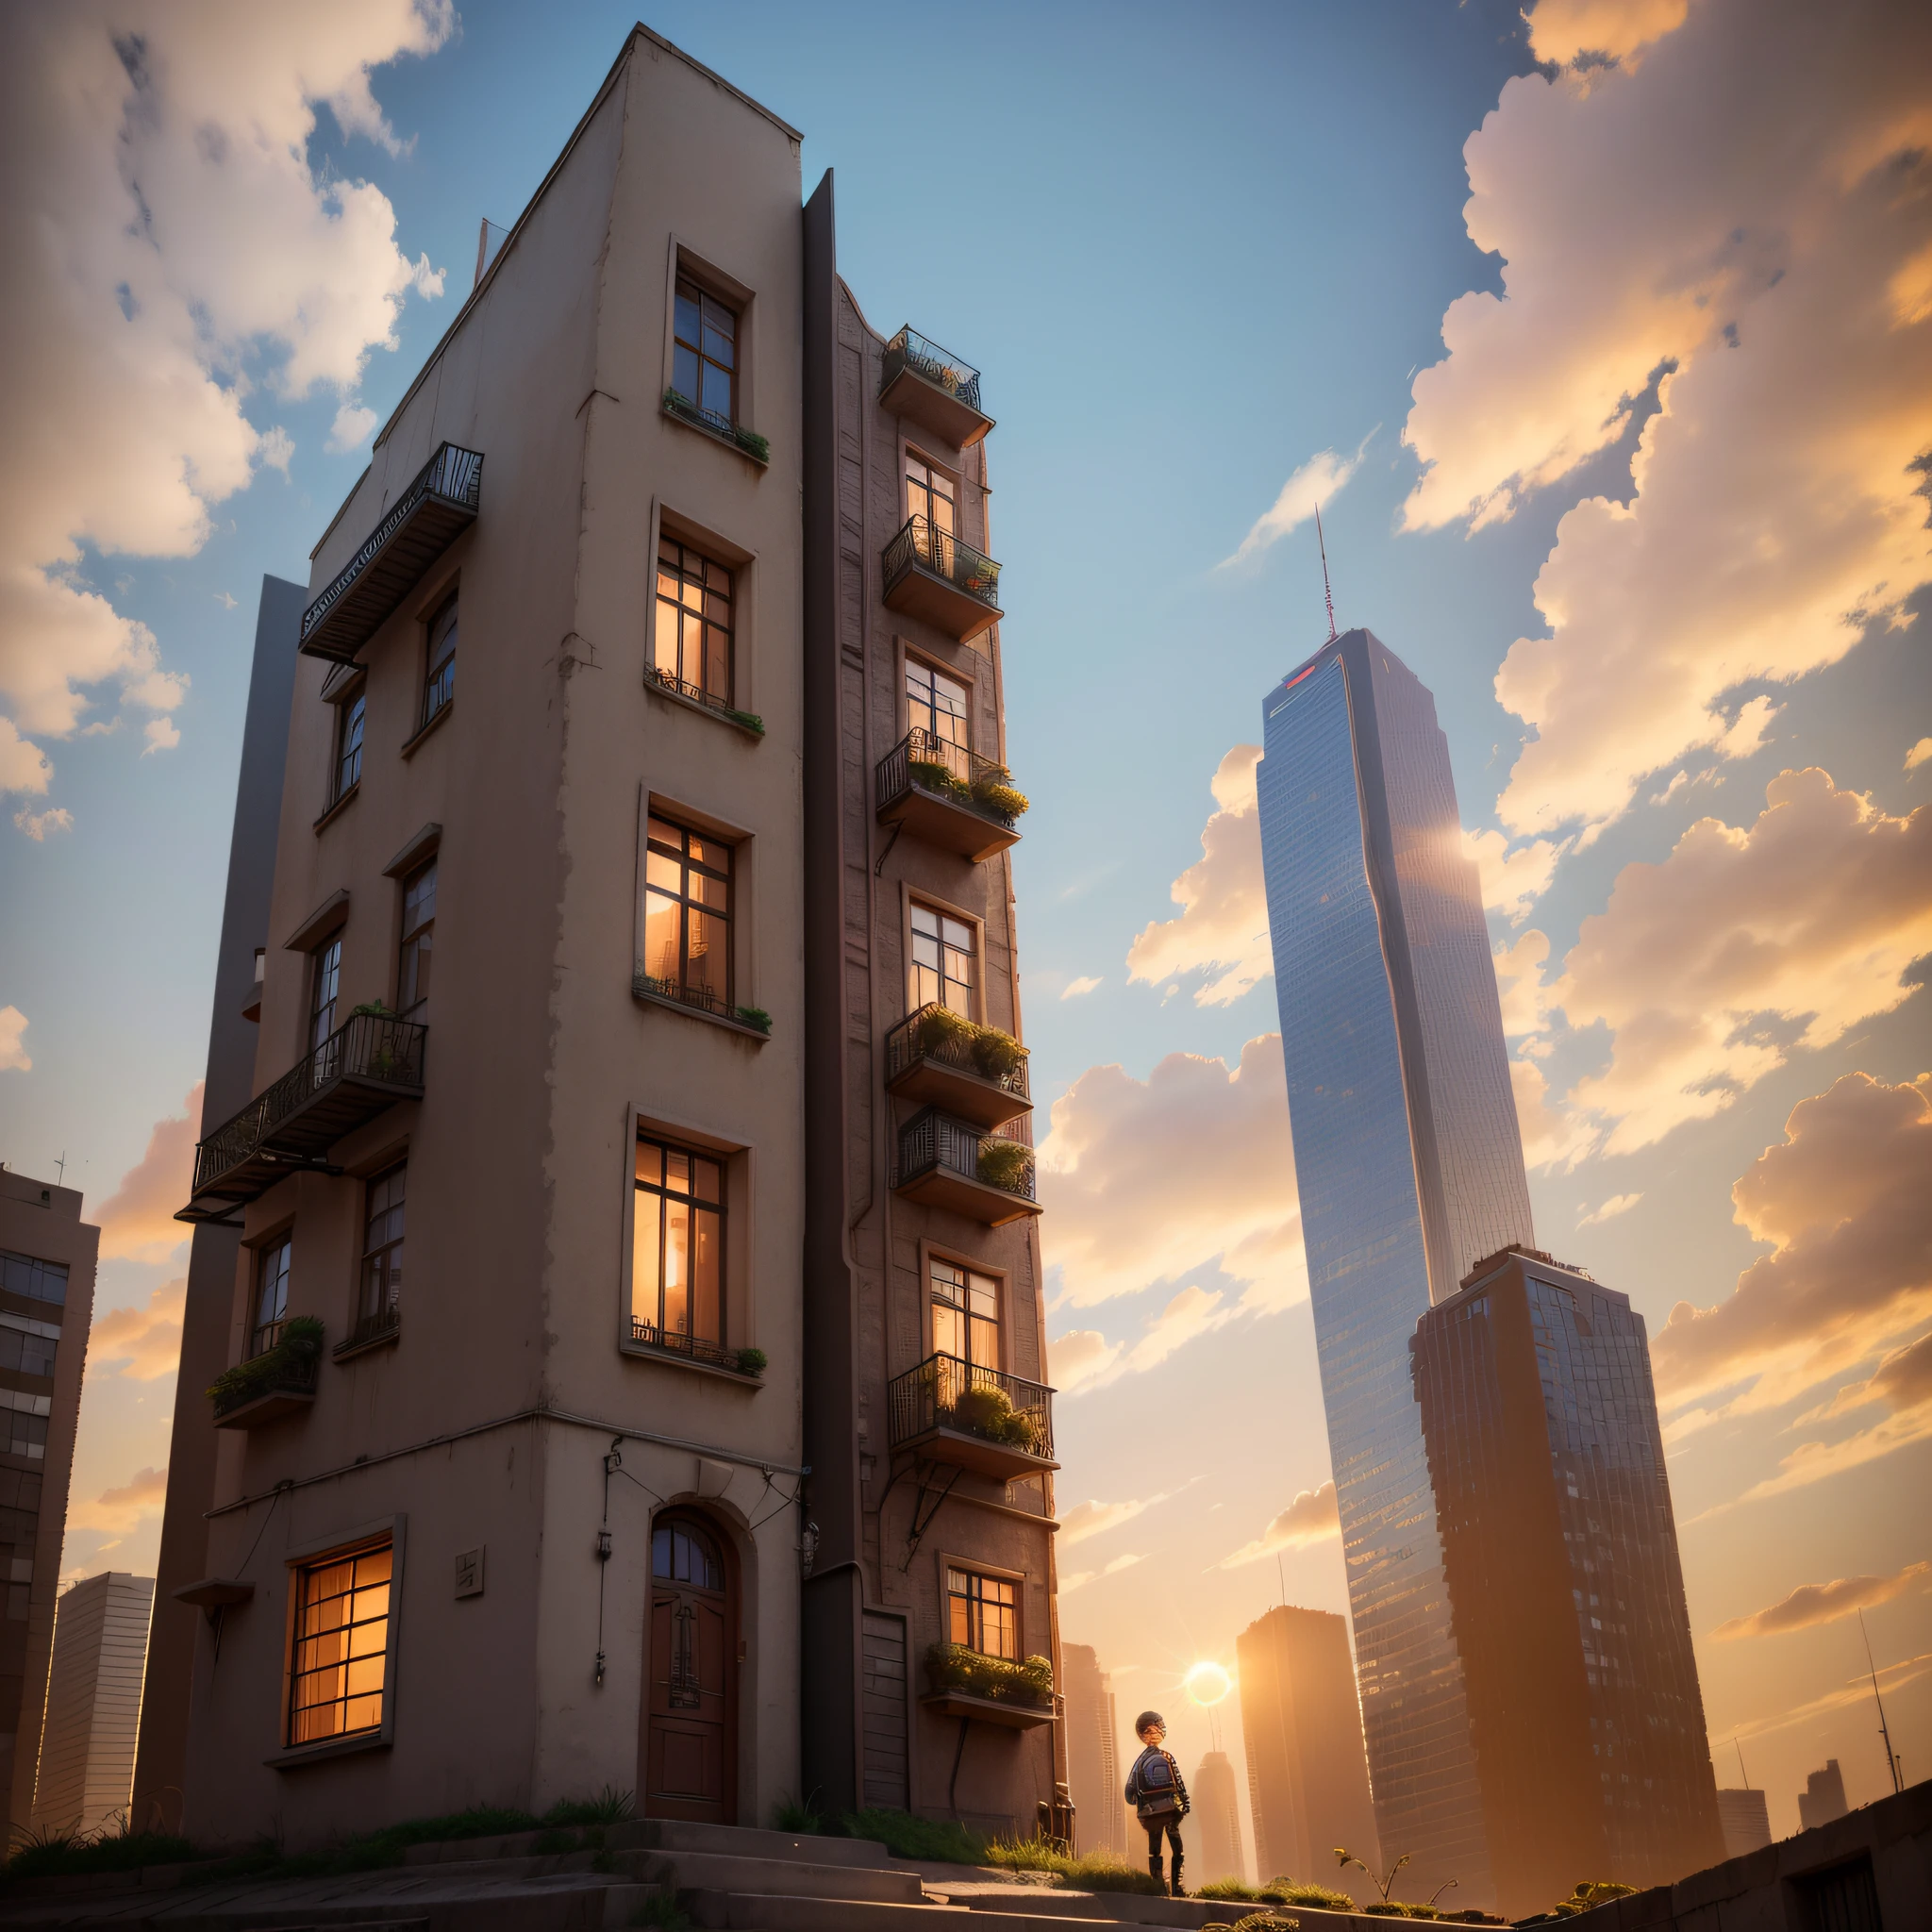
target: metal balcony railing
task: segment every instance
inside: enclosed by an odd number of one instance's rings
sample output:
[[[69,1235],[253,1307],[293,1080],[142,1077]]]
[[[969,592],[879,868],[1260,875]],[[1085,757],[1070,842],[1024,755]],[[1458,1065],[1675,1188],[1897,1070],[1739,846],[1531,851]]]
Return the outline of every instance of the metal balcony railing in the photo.
[[[382,1308],[363,1315],[357,1323],[347,1338],[334,1346],[333,1354],[339,1357],[355,1352],[370,1344],[398,1334],[400,1329],[400,1304],[392,1303]]]
[[[723,412],[704,408],[675,389],[667,389],[661,401],[665,411],[730,443],[762,464],[768,464],[770,458],[769,441]]]
[[[908,371],[931,384],[967,408],[978,414],[984,414],[980,397],[980,372],[908,327],[888,341],[883,352],[881,393],[889,391],[899,375]]]
[[[475,517],[480,502],[482,454],[447,442],[441,444],[343,568],[303,613],[299,647],[310,654],[348,662],[433,562]]]
[[[1019,815],[1002,797],[1013,791],[1008,768],[963,746],[939,738],[924,727],[916,726],[878,762],[875,773],[877,808],[884,813],[913,786],[970,811],[1004,829],[1012,830]]]
[[[1028,1124],[1024,1115],[996,1130],[980,1129],[929,1107],[917,1113],[900,1129],[893,1186],[903,1188],[926,1174],[938,1171],[1035,1202],[1036,1165]]]
[[[691,1334],[665,1329],[654,1324],[633,1319],[630,1327],[631,1339],[634,1343],[737,1372],[740,1368],[740,1351]]]
[[[992,610],[998,609],[998,589],[1001,566],[951,532],[939,530],[924,515],[913,515],[886,547],[882,560],[884,586],[889,594],[896,582],[916,566],[944,579],[955,589]]]
[[[264,1155],[287,1156],[276,1173],[320,1152],[351,1127],[397,1099],[422,1094],[427,1026],[385,1014],[358,1013],[237,1114],[196,1146],[193,1194],[221,1191],[221,1185]],[[250,1199],[266,1189],[266,1182],[235,1198]],[[360,1101],[342,1091],[353,1086],[368,1095]]]
[[[275,1341],[219,1377],[209,1391],[212,1417],[216,1424],[270,1397],[294,1398],[278,1406],[283,1409],[300,1407],[315,1395],[324,1335],[322,1324],[314,1319],[298,1317],[275,1324]]]
[[[888,1087],[921,1059],[929,1060],[991,1082],[1002,1091],[1023,1100],[1029,1098],[1026,1049],[1020,1048],[1018,1061],[1008,1064],[1013,1047],[1008,1036],[961,1020],[938,1003],[927,1003],[891,1029],[886,1038]]]
[[[889,1442],[894,1450],[941,1428],[957,1430],[1050,1463],[1054,1457],[1052,1409],[1053,1389],[948,1355],[937,1354],[890,1382],[888,1388]]]
[[[685,1006],[762,1034],[770,1033],[770,1017],[759,1009],[737,1006],[713,988],[699,984],[686,984],[634,969],[632,993]]]

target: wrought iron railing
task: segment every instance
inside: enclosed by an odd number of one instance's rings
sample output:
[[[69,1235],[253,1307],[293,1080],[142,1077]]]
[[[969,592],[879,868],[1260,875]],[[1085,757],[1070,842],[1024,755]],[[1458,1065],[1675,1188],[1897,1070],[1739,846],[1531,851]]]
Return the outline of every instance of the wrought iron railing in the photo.
[[[333,1354],[341,1356],[398,1333],[400,1326],[400,1303],[392,1303],[383,1308],[362,1315],[347,1338],[334,1346]]]
[[[1053,1389],[948,1355],[937,1354],[888,1383],[889,1440],[894,1449],[943,1426],[1005,1445],[1047,1461],[1054,1456],[1052,1411]]]
[[[908,327],[904,328],[884,346],[881,391],[882,394],[901,373],[908,369],[978,414],[985,415],[980,399],[980,372]]]
[[[300,637],[305,643],[422,502],[430,497],[474,512],[479,508],[482,453],[443,442],[337,576],[304,611]]]
[[[941,739],[923,726],[916,726],[880,760],[875,773],[876,795],[881,809],[892,803],[913,785],[961,806],[1003,828],[1011,829],[1025,803],[1013,789],[1007,768],[963,745]]]
[[[661,403],[666,412],[722,438],[762,463],[769,463],[769,440],[736,422],[727,414],[702,407],[675,389],[667,389]]]
[[[1036,1161],[1030,1142],[1030,1128],[1024,1115],[995,1130],[980,1129],[928,1107],[916,1114],[900,1129],[894,1186],[904,1186],[935,1167],[1030,1201],[1036,1200]]]
[[[897,533],[883,554],[884,583],[887,589],[915,564],[949,580],[956,588],[991,608],[997,608],[1000,566],[950,532],[935,528],[924,515],[913,515]]]
[[[760,1009],[733,1005],[723,993],[707,985],[686,984],[651,974],[640,969],[634,970],[632,992],[686,1006],[763,1033],[770,1032],[770,1017]]]
[[[655,665],[645,665],[645,675],[658,685],[687,699],[759,735],[764,736],[763,721],[758,715],[737,709],[718,695],[689,680],[684,679]]]
[[[347,1077],[417,1093],[422,1090],[427,1026],[389,1015],[358,1013],[196,1148],[193,1188],[196,1193],[253,1156],[282,1124],[325,1090]]]
[[[740,1350],[688,1333],[665,1329],[657,1324],[634,1319],[631,1324],[631,1339],[634,1343],[675,1354],[715,1366],[736,1371],[740,1369]]]
[[[1003,1091],[1024,1100],[1029,1097],[1026,1050],[997,1029],[976,1025],[936,1002],[922,1006],[887,1034],[887,1083],[891,1083],[919,1059],[937,1062],[991,1081]]]
[[[208,1391],[216,1421],[270,1394],[314,1395],[325,1331],[316,1318],[295,1316],[275,1324],[275,1342],[224,1373]]]

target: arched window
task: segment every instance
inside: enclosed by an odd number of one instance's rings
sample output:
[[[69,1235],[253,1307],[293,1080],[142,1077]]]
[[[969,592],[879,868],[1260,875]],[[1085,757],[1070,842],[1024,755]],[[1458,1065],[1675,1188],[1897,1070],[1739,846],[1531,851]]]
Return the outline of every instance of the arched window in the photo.
[[[706,1531],[688,1520],[677,1519],[656,1527],[653,1538],[653,1574],[654,1579],[683,1583],[708,1591],[722,1591],[724,1587],[724,1566],[716,1544]]]

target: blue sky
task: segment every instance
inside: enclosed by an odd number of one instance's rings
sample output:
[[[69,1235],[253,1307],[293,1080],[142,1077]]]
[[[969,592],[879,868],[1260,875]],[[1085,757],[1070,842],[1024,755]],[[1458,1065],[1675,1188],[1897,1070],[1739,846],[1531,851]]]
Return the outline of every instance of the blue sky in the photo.
[[[1802,133],[1788,144],[1823,155],[1840,127],[1908,121],[1914,102],[1886,78],[1907,10],[1873,7],[1825,58],[1803,52],[1801,9],[1778,8],[1751,54],[1736,0],[1698,0],[1682,28],[1558,74],[1574,52],[1546,3],[1533,29],[1511,5],[987,8],[939,18],[897,8],[667,7],[649,24],[802,129],[807,187],[836,169],[842,271],[875,326],[909,322],[984,370],[1003,570],[1008,757],[1033,804],[1016,859],[1035,1092],[1060,1099],[1101,1066],[1145,1083],[1168,1055],[1237,1062],[1275,1025],[1272,981],[1204,1005],[1206,957],[1152,983],[1129,979],[1137,934],[1176,917],[1171,888],[1201,858],[1215,770],[1258,734],[1261,692],[1323,639],[1312,527],[1224,566],[1290,477],[1324,451],[1359,463],[1324,509],[1339,622],[1368,625],[1435,692],[1470,829],[1502,829],[1523,854],[1543,834],[1497,802],[1534,731],[1496,691],[1516,640],[1570,636],[1622,667],[1612,691],[1537,727],[1599,788],[1544,780],[1548,833],[1564,846],[1524,904],[1494,918],[1498,946],[1548,939],[1545,989],[1594,919],[1609,963],[1574,978],[1568,1022],[1541,1020],[1518,1053],[1579,1126],[1531,1175],[1541,1240],[1628,1291],[1657,1336],[1679,1300],[1710,1309],[1770,1246],[1735,1220],[1731,1191],[1801,1103],[1856,1071],[1890,1091],[1931,1066],[1909,877],[1830,913],[1832,879],[1863,878],[1852,806],[1785,861],[1824,924],[1868,922],[1862,966],[1778,924],[1724,857],[1683,850],[1706,813],[1744,841],[1788,766],[1825,769],[1882,818],[1905,820],[1932,786],[1932,763],[1907,764],[1928,729],[1919,544],[1901,464],[1854,474],[1794,417],[1785,460],[1700,485],[1694,458],[1640,437],[1704,425],[1705,447],[1750,447],[1726,383],[1807,389],[1902,451],[1931,436],[1922,399],[1927,325],[1895,293],[1888,360],[1791,320],[1768,275],[1712,282],[1727,234],[1812,236],[1824,166],[1758,170],[1771,186],[1740,187],[1693,129],[1729,59],[1816,67]],[[373,347],[355,392],[280,381],[299,326],[243,331],[208,358],[256,431],[292,438],[286,472],[213,499],[200,546],[106,556],[83,541],[75,579],[153,630],[162,663],[187,676],[177,746],[144,752],[135,713],[124,730],[45,736],[46,792],[20,794],[22,811],[68,810],[39,841],[0,823],[0,1008],[23,1013],[28,1069],[0,1071],[0,1155],[10,1166],[67,1175],[98,1207],[178,1112],[204,1049],[246,671],[259,576],[307,577],[307,555],[367,458],[330,450],[345,399],[386,415],[469,287],[478,221],[519,213],[618,52],[633,15],[472,4],[435,51],[372,55],[371,84],[400,151],[319,109],[305,158],[317,190],[372,182],[394,211],[393,249],[446,273],[443,293],[402,297],[394,348]],[[1106,1504],[1063,1566],[1063,1630],[1097,1642],[1130,1702],[1168,1700],[1196,1656],[1232,1657],[1232,1634],[1285,1587],[1294,1599],[1341,1608],[1340,1552],[1332,1538],[1285,1542],[1277,1567],[1214,1567],[1328,1474],[1307,1306],[1279,1294],[1274,1311],[1227,1318],[1250,1281],[1209,1243],[1185,1266],[1090,1301],[1081,1290],[1094,1201],[1069,1191],[1052,1327],[1124,1347],[1153,1334],[1178,1293],[1220,1312],[1150,1367],[1095,1377],[1061,1401],[1062,1508]],[[1699,1638],[1807,1584],[1861,1577],[1907,1724],[1932,1724],[1924,1674],[1932,1629],[1922,1588],[1932,1458],[1900,1407],[1897,1447],[1843,1472],[1741,1504],[1775,1475],[1832,1392],[1874,1381],[1875,1366],[1925,1324],[1907,1279],[1818,1389],[1742,1351],[1725,1383],[1683,1368],[1672,1459]],[[1840,1706],[1782,1722],[1841,1688],[1848,1624],[1703,1643],[1707,1704],[1720,1724],[1763,1728],[1765,1757],[1787,1794],[1854,1721]],[[77,1497],[125,1489],[164,1460],[171,1381],[105,1369],[91,1379]],[[1626,567],[1600,548],[1643,523],[1599,529],[1589,549],[1587,501],[1724,503],[1757,549],[1725,577],[1715,522],[1706,572],[1653,543]],[[1926,239],[1905,213],[1859,229],[1856,258],[1770,241],[1792,303],[1828,273],[1841,287],[1905,287]],[[1683,1028],[1702,999],[1738,1019],[1707,1031],[1707,1064],[1645,1073],[1640,1024],[1646,953]],[[1718,711],[1767,700],[1757,741],[1661,739],[1645,691],[1698,676]],[[1804,486],[1894,533],[1831,577],[1782,579],[1767,558],[1842,558],[1851,539],[1801,514]],[[69,1570],[150,1560],[156,1523],[136,1499],[70,1538]],[[1512,512],[1417,515],[1424,462],[1487,489],[1516,476]],[[1744,985],[1681,965],[1726,952],[1718,908],[1790,970]],[[138,1312],[179,1260],[121,1257],[105,1264],[101,1300]],[[1564,418],[1578,456],[1495,458],[1499,425]],[[1510,300],[1473,316],[1438,405],[1417,374],[1444,363],[1444,317],[1470,291]],[[1485,252],[1465,221],[1473,149],[1507,249]],[[1861,623],[1829,643],[1764,609],[1857,608]],[[1716,130],[1745,153],[1765,135],[1745,106]],[[1480,330],[1521,312],[1523,333],[1484,361]],[[1876,1792],[1860,1743],[1844,1742],[1854,1797]],[[1619,876],[1655,867],[1657,904],[1644,913]],[[1644,774],[1626,807],[1601,774]],[[1623,741],[1574,723],[1615,711]],[[1624,334],[1584,354],[1594,316]],[[94,688],[96,722],[116,718],[115,692]]]

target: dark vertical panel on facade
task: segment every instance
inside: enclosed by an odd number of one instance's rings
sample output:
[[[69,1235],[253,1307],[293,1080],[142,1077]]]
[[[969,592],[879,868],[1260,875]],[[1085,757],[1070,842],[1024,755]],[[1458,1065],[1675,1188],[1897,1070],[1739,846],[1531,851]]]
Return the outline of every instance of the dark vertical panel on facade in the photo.
[[[863,1652],[864,1803],[902,1810],[909,1808],[908,1749],[908,1690],[907,1628],[904,1616],[868,1610],[863,1617]]]
[[[803,1590],[801,1716],[802,1782],[834,1818],[859,1804],[859,1653],[862,1587],[856,1419],[858,1391],[855,1281],[848,1247],[842,996],[842,853],[840,708],[840,591],[834,308],[837,290],[833,177],[828,170],[804,210],[804,575],[806,1156],[807,1208],[804,1267],[805,1435],[810,1516],[819,1530],[813,1570]]]
[[[225,1366],[240,1232],[205,1224],[192,1232],[175,1418],[133,1789],[133,1822],[137,1829],[179,1826],[195,1637],[202,1612],[174,1600],[172,1592],[207,1574],[207,1508],[211,1505],[216,1440],[204,1391]],[[251,673],[214,990],[202,1121],[217,1124],[240,1111],[253,1096],[258,1026],[242,1016],[254,989],[254,948],[266,944],[301,619],[307,599],[306,586],[264,575]]]

